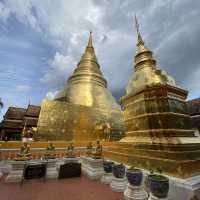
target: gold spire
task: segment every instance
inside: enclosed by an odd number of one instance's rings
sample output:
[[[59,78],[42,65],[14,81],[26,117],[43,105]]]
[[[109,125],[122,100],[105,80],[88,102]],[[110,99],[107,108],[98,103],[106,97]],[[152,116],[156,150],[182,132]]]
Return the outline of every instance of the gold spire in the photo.
[[[92,60],[97,63],[98,66],[98,63],[95,53],[92,40],[92,31],[89,32],[89,37],[87,45],[85,49],[85,52],[83,54],[79,63],[86,59],[87,61],[88,59]]]
[[[137,46],[144,45],[144,42],[141,36],[139,29],[139,25],[136,14],[135,17],[135,23],[137,34]]]
[[[156,62],[153,57],[152,52],[146,47],[141,35],[139,28],[139,25],[136,14],[135,17],[135,24],[137,35],[137,51],[135,57],[135,69],[139,68],[143,66],[146,66],[155,67]]]
[[[90,31],[90,33],[87,47],[92,48],[93,48],[92,39],[92,31]]]
[[[126,89],[127,94],[134,93],[138,92],[141,89],[147,86],[159,84],[164,84],[175,85],[175,83],[172,77],[170,77],[167,73],[162,70],[160,70],[156,69],[156,61],[153,56],[153,52],[147,48],[140,34],[138,21],[136,15],[135,18],[135,25],[137,33],[137,48],[135,57],[134,62],[134,73],[132,76]]]

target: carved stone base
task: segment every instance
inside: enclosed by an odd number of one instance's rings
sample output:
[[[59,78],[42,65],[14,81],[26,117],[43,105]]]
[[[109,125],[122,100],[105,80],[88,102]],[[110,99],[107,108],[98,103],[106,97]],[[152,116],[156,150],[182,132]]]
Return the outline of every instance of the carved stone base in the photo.
[[[110,184],[113,178],[113,177],[112,173],[104,173],[101,179],[101,182],[105,184]]]
[[[124,196],[125,200],[146,200],[148,199],[148,195],[146,191],[143,191],[145,190],[141,187],[136,187],[132,186],[129,184],[128,184],[124,192]]]
[[[126,178],[117,178],[113,177],[111,182],[110,185],[111,189],[117,192],[123,192],[125,190],[127,183]]]

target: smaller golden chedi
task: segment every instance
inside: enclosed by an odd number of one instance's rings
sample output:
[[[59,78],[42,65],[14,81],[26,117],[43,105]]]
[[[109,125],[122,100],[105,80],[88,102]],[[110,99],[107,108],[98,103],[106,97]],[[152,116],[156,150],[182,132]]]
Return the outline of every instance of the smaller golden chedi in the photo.
[[[86,155],[89,157],[92,155],[93,147],[91,142],[89,142],[86,148]]]
[[[49,142],[49,144],[46,148],[46,150],[45,155],[44,155],[46,159],[52,159],[56,158],[55,147],[52,142]]]
[[[92,157],[96,159],[102,158],[102,144],[101,146],[99,139],[96,143],[96,146],[93,152],[92,153]]]
[[[76,157],[73,143],[71,142],[67,148],[66,155],[65,153],[66,157],[71,158],[72,158]]]
[[[17,155],[17,158],[14,160],[29,160],[31,155],[30,150],[30,145],[27,144],[29,143],[24,142],[20,149],[20,151]]]

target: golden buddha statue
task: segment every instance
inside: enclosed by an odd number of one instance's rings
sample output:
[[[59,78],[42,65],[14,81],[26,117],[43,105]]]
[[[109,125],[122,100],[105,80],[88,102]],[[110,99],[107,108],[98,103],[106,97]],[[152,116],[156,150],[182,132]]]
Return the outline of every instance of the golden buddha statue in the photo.
[[[75,155],[75,153],[73,143],[71,142],[67,148],[66,155],[66,157],[71,158],[77,157]]]
[[[16,161],[17,160],[26,160],[30,159],[31,154],[30,151],[30,145],[27,144],[29,143],[24,142],[20,149],[20,151],[17,155]]]
[[[101,146],[99,139],[96,143],[96,147],[95,148],[93,153],[92,151],[92,157],[96,159],[102,158],[102,144]]]
[[[46,148],[45,157],[47,159],[54,159],[56,156],[55,151],[55,147],[52,142],[49,142],[49,144]]]
[[[86,154],[89,158],[92,154],[93,147],[91,142],[89,142],[86,148]]]

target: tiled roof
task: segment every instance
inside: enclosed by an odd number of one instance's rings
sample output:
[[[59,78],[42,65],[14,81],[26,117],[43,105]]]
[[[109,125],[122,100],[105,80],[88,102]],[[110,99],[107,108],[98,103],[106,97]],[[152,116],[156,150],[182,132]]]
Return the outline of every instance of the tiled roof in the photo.
[[[196,98],[198,99],[194,99],[187,102],[189,110],[190,115],[200,115],[200,98]]]
[[[23,127],[22,124],[22,120],[12,120],[6,119],[8,120],[4,120],[2,124],[2,127],[5,128],[18,128],[16,129],[21,128]]]
[[[9,107],[4,117],[4,119],[15,119],[22,120],[25,114],[26,110],[25,108],[11,107]]]
[[[40,111],[41,106],[40,108],[40,106],[30,105],[29,105],[26,111],[26,116],[39,117]]]

